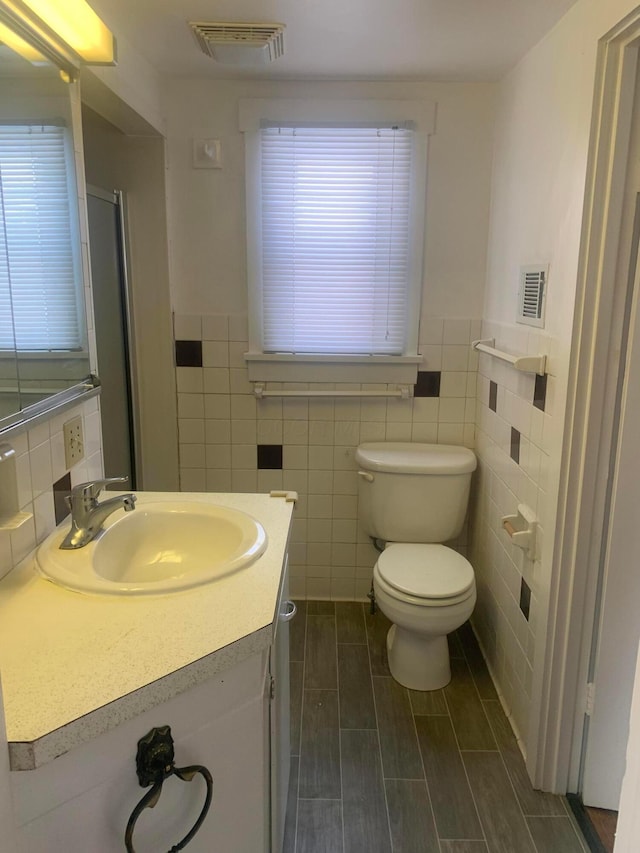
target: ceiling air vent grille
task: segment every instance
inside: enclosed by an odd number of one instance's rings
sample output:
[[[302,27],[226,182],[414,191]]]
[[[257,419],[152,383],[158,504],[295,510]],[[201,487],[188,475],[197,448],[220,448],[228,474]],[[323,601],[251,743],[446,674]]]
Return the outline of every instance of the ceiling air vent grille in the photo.
[[[200,47],[204,53],[220,62],[239,64],[265,64],[281,57],[284,52],[284,25],[271,23],[216,22],[189,22]]]
[[[520,280],[517,322],[543,328],[544,324],[544,311],[548,270],[548,266],[523,266],[520,270]]]

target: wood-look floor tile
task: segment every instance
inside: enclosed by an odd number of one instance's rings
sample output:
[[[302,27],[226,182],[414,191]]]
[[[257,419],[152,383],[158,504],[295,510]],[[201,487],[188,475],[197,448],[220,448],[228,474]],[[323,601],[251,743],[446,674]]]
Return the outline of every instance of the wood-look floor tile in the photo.
[[[372,675],[377,676],[390,676],[387,654],[386,641],[388,632],[392,624],[379,608],[372,616],[367,609],[365,612],[365,619],[367,634]]]
[[[443,690],[425,691],[420,691],[408,690],[414,715],[448,715],[449,713]]]
[[[441,853],[488,853],[486,843],[480,840],[441,840]]]
[[[298,791],[298,775],[299,761],[298,757],[291,757],[290,769],[289,784],[284,834],[283,847],[282,853],[295,853],[296,830],[298,801],[297,797]]]
[[[304,688],[309,689],[337,689],[337,665],[335,616],[307,615],[307,638],[305,654],[305,673]]]
[[[392,844],[394,853],[440,853],[440,849],[425,781],[385,780]]]
[[[291,743],[291,755],[299,755],[300,743],[303,681],[303,672],[304,664],[297,661],[290,661],[290,721]]]
[[[305,641],[306,627],[306,612],[307,602],[303,601],[296,601],[297,612],[290,624],[290,661],[304,662]]]
[[[525,815],[550,816],[566,816],[566,811],[561,797],[533,789],[526,768],[523,756],[519,748],[511,726],[498,699],[484,702],[486,713],[492,728],[510,778],[522,809]]]
[[[463,645],[457,630],[447,636],[448,645],[450,658],[463,658],[465,657]]]
[[[296,853],[339,853],[343,850],[342,827],[342,812],[340,800],[310,800],[300,799],[298,805],[298,820]]]
[[[338,673],[340,716],[340,727],[344,729],[376,729],[377,725],[369,663],[368,650],[366,645],[345,644],[338,644]]]
[[[457,632],[462,642],[466,659],[469,665],[481,699],[486,700],[494,700],[498,698],[492,679],[481,651],[476,637],[470,622],[466,622]]]
[[[514,793],[500,754],[496,752],[469,751],[462,753],[464,764],[478,809],[488,847],[492,853],[536,853],[529,830]],[[423,719],[441,719],[436,717]]]
[[[343,792],[344,853],[391,853],[391,847],[384,788],[377,733],[373,731],[358,731],[342,730],[341,735],[341,751]]]
[[[356,602],[336,602],[335,607],[336,611],[337,643],[352,643],[365,644],[367,642],[363,607],[362,603]]]
[[[459,659],[451,659],[452,680],[444,689],[444,693],[460,749],[497,750],[497,745],[491,729],[469,668],[465,660]]]
[[[337,690],[305,690],[303,694],[303,707],[299,775],[299,798],[341,799],[340,760],[340,745]]]
[[[315,601],[309,600],[307,603],[307,615],[318,615],[335,616],[335,603],[331,601],[321,601],[317,600]]]
[[[450,719],[444,716],[415,716],[415,722],[429,790],[439,837],[445,839],[483,839],[484,835],[479,820]]]
[[[587,849],[580,840],[569,817],[549,817],[534,816],[526,818],[537,849],[541,853],[583,853]]]
[[[390,677],[375,676],[373,682],[384,775],[385,779],[424,779],[424,773],[417,740],[413,716],[407,690]]]

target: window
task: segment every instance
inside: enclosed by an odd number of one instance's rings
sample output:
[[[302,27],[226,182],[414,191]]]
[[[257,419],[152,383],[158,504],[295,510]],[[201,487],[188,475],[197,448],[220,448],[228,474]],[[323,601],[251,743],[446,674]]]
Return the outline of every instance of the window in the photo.
[[[83,349],[84,329],[78,283],[77,261],[72,240],[77,228],[72,222],[73,212],[70,203],[70,187],[66,129],[56,125],[0,125],[0,350],[36,351],[70,351]]]
[[[352,107],[345,119],[317,120],[318,106],[285,101],[266,103],[298,114],[288,119],[270,116],[264,102],[254,102],[260,115],[247,139],[247,179],[250,322],[250,351],[247,355],[251,379],[302,379],[327,381],[412,381],[417,365],[417,332],[422,282],[422,248],[424,221],[426,135],[410,118],[397,121],[404,102],[394,103],[391,117],[383,122],[364,113],[389,111],[387,102],[355,102],[342,102]],[[323,101],[319,113],[330,113],[332,107]],[[333,367],[319,371],[318,364]],[[392,369],[381,372],[381,364]]]

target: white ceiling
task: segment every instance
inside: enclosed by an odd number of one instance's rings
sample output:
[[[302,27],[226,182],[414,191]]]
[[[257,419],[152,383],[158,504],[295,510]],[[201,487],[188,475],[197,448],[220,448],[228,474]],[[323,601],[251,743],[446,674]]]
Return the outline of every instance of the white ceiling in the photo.
[[[89,0],[111,29],[125,38],[159,71],[168,75],[225,77],[254,76],[280,78],[451,80],[492,80],[500,77],[563,16],[576,0]],[[286,24],[284,56],[262,69],[244,69],[222,65],[201,53],[187,24],[188,20],[211,21],[273,22]]]

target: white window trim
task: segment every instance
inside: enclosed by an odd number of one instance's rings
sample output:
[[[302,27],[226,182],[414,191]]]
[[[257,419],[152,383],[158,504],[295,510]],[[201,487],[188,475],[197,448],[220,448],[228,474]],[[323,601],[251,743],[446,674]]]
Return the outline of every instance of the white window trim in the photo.
[[[423,359],[418,354],[418,335],[423,276],[423,250],[425,231],[428,138],[435,130],[436,102],[409,100],[355,100],[243,99],[239,106],[239,127],[245,138],[246,179],[247,263],[249,307],[249,352],[245,355],[250,381],[365,382],[380,382],[415,383],[417,366]],[[408,323],[405,352],[400,356],[356,356],[267,354],[262,352],[262,282],[260,194],[260,127],[264,121],[275,122],[363,123],[368,122],[396,124],[411,122],[415,132],[415,192],[412,199],[412,236],[411,283],[407,316]]]

